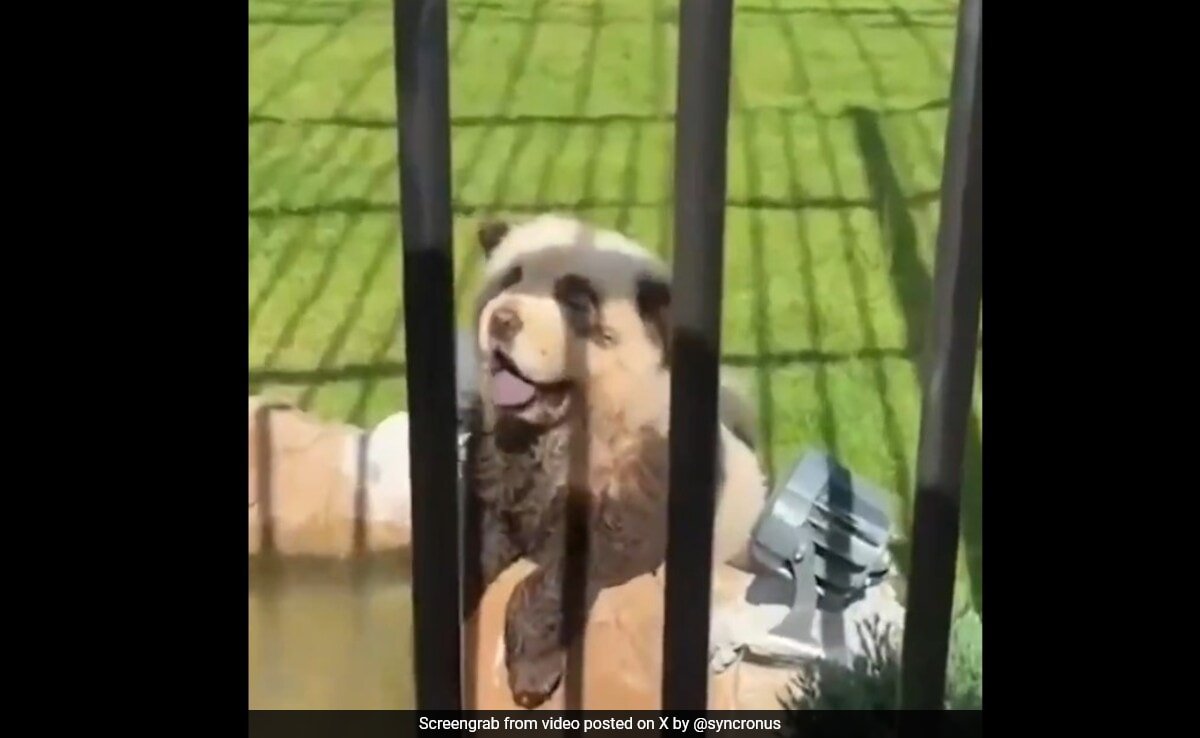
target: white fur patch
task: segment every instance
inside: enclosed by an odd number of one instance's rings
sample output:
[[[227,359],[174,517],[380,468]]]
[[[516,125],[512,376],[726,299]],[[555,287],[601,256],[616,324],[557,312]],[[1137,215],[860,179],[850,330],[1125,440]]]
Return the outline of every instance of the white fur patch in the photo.
[[[739,568],[749,567],[748,547],[754,526],[764,506],[767,494],[767,481],[756,454],[723,424],[720,429],[723,453],[724,483],[720,490],[716,508],[713,544],[713,558],[715,563],[729,563]]]
[[[662,268],[661,262],[649,251],[632,239],[615,231],[593,227],[577,219],[557,214],[545,214],[527,221],[514,223],[490,255],[485,271],[489,278],[501,273],[517,258],[544,250],[555,248],[589,246],[597,249],[625,254],[652,268]]]
[[[364,440],[367,444],[366,479],[361,481],[365,484],[366,494],[365,517],[368,522],[409,527],[411,519],[411,493],[409,459],[409,430],[407,413],[400,412],[387,418],[366,434],[357,434],[347,439],[342,462],[342,472],[349,479],[358,481],[360,445]]]

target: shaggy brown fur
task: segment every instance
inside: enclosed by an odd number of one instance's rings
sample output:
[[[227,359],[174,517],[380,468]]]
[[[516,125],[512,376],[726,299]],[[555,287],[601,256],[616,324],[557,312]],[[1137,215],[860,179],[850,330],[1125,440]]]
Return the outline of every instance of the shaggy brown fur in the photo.
[[[494,578],[519,557],[527,557],[540,566],[514,590],[506,615],[506,664],[515,701],[533,708],[552,694],[563,676],[565,650],[580,633],[586,614],[600,591],[656,569],[665,558],[666,441],[649,430],[625,454],[600,467],[587,470],[583,484],[572,483],[572,427],[568,423],[545,431],[520,422],[488,430],[478,423],[473,426],[467,454],[470,536],[480,547],[470,555],[478,567],[470,588],[471,605]]]

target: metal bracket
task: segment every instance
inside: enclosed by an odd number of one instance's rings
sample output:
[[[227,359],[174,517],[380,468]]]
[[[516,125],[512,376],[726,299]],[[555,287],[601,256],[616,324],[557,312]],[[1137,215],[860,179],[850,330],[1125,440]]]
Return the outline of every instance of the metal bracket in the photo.
[[[753,533],[752,553],[757,562],[774,574],[794,581],[797,587],[810,581],[817,590],[817,608],[831,612],[841,611],[862,597],[866,589],[881,581],[893,567],[888,547],[892,527],[885,492],[855,476],[827,454],[811,451],[804,455],[788,477],[770,495]]]
[[[738,650],[750,658],[777,662],[807,659],[817,655],[841,659],[846,652],[844,616],[848,607],[865,597],[867,590],[882,582],[893,568],[888,546],[893,527],[885,492],[852,474],[826,454],[810,450],[769,497],[753,532],[752,554],[765,571],[756,578],[747,592],[747,603],[756,606],[789,606],[787,614],[768,631],[750,635]]]

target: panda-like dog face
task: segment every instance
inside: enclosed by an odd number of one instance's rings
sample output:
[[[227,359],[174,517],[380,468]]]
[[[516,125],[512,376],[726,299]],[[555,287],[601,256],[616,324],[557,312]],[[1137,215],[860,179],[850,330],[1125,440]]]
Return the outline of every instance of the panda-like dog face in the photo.
[[[640,381],[659,372],[666,360],[669,343],[667,321],[670,293],[665,267],[636,244],[616,233],[594,229],[570,218],[543,216],[521,224],[487,221],[479,229],[479,242],[487,257],[485,283],[476,307],[476,335],[482,359],[481,393],[497,418],[516,418],[536,426],[552,426],[567,416],[573,403],[584,397],[606,396],[606,405],[624,404]]]

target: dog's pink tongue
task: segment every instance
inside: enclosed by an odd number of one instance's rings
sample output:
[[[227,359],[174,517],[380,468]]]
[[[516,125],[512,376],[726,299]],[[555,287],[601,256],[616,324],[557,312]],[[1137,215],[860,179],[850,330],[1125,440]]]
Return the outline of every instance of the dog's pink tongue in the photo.
[[[492,376],[492,397],[495,404],[502,407],[517,407],[530,401],[534,396],[536,390],[534,386],[507,370],[501,369]]]

